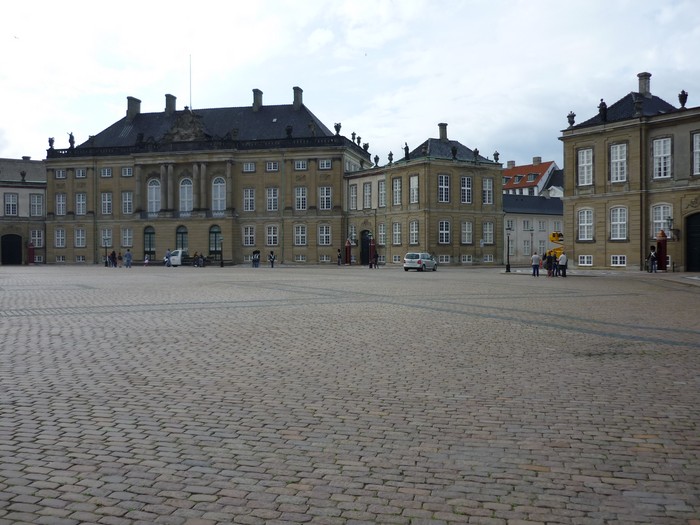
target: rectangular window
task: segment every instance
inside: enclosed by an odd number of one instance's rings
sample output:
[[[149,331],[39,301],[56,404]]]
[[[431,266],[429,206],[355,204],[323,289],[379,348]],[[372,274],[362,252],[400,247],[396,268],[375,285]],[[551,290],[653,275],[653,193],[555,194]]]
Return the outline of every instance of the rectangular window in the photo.
[[[55,172],[55,178],[58,179],[65,179],[66,177],[66,170],[64,169],[56,169]]]
[[[275,172],[279,170],[279,162],[277,161],[270,161],[266,162],[266,171],[269,172]]]
[[[86,257],[83,255],[76,255],[76,263],[85,263],[86,261]]]
[[[610,146],[610,178],[611,182],[623,182],[627,180],[627,148],[626,144],[615,144]]]
[[[472,177],[461,177],[461,181],[460,198],[462,204],[472,204]]]
[[[372,183],[363,183],[363,209],[370,209],[372,206],[371,198],[372,198]]]
[[[463,221],[461,227],[461,244],[473,244],[473,223],[470,221]]]
[[[5,193],[4,196],[5,212],[5,216],[18,216],[18,194],[14,193]]]
[[[102,167],[104,168],[100,168],[100,177],[106,178],[108,177],[112,177],[112,168],[110,167]]]
[[[399,178],[392,179],[393,197],[392,201],[393,205],[401,205],[401,179]]]
[[[532,255],[532,249],[530,239],[524,239],[523,242],[523,255]]]
[[[133,228],[121,228],[121,245],[124,247],[133,247]]]
[[[319,210],[332,210],[332,187],[329,186],[319,187]]]
[[[131,167],[122,167],[121,170],[121,176],[124,177],[132,177],[133,175],[133,168]]]
[[[378,234],[377,243],[382,246],[386,244],[386,225],[385,223],[382,223],[378,224]]]
[[[61,228],[57,228],[54,232],[54,248],[66,248],[66,234],[65,229]]]
[[[251,188],[244,188],[243,193],[243,210],[249,212],[255,211],[255,189]]]
[[[694,133],[693,136],[693,172],[692,172],[694,176],[700,176],[700,133]]]
[[[652,222],[651,227],[651,237],[655,237],[661,229],[667,234],[670,230],[669,223],[669,218],[672,217],[670,205],[663,204],[659,205],[653,206],[651,212],[651,218]]]
[[[483,257],[483,262],[487,263],[491,263],[494,262],[494,258],[493,254],[485,254]]]
[[[592,185],[593,181],[593,163],[592,158],[593,150],[590,148],[578,150],[578,156],[577,172],[578,173],[577,184],[580,186]]]
[[[61,216],[66,215],[66,193],[56,193],[56,207],[55,214]]]
[[[419,224],[417,220],[414,220],[409,223],[409,244],[414,245],[419,244]]]
[[[308,169],[308,161],[306,160],[295,160],[294,167],[295,171],[304,171]]]
[[[266,202],[267,200],[267,211],[278,211],[278,205],[279,207],[278,199],[279,191],[277,187],[266,188],[267,197]]]
[[[332,167],[332,163],[331,159],[320,159],[318,163],[319,170],[330,170]]]
[[[627,240],[627,208],[621,207],[615,207],[610,209],[610,223],[611,227],[610,236],[611,240]]]
[[[278,235],[278,227],[275,225],[269,225],[266,229],[266,242],[268,246],[274,246],[278,245],[279,240]]]
[[[463,264],[470,264],[473,262],[473,258],[472,255],[464,254],[463,254],[460,259]]]
[[[101,193],[101,214],[106,215],[112,214],[112,194],[109,192]]]
[[[307,243],[307,229],[306,225],[294,225],[294,244],[297,246],[305,246]]]
[[[357,186],[355,183],[354,185],[350,185],[349,200],[349,209],[352,210],[356,210],[357,208]]]
[[[442,174],[444,175],[438,175],[438,202],[444,203],[448,203],[450,200],[450,179],[449,175]]]
[[[40,194],[30,194],[30,215],[36,217],[43,216],[44,213],[43,208],[43,203],[44,197]]]
[[[85,215],[87,211],[87,194],[82,192],[75,194],[75,211],[76,215]]]
[[[579,255],[578,258],[578,266],[592,266],[593,264],[592,259],[592,255]]]
[[[243,230],[243,242],[244,246],[255,246],[255,226],[245,226]]]
[[[129,215],[133,213],[133,192],[129,191],[122,191],[122,213],[125,215]]]
[[[544,254],[546,251],[546,241],[544,240],[538,240],[538,253],[540,254]]]
[[[513,230],[514,228],[514,220],[512,219],[507,219],[506,222],[506,230]]]
[[[593,210],[589,209],[585,209],[578,212],[578,240],[588,241],[593,239]]]
[[[327,246],[331,246],[331,229],[330,225],[319,225],[318,232],[318,241],[319,245]]]
[[[385,207],[387,202],[386,197],[387,197],[386,188],[386,181],[382,180],[383,181],[378,181],[378,207]]]
[[[484,244],[494,244],[494,223],[488,221],[483,223],[483,237]]]
[[[443,221],[439,221],[438,234],[438,244],[448,244],[451,242],[450,235],[450,222],[445,220],[441,220]]]
[[[392,244],[396,245],[400,245],[401,243],[401,224],[397,222],[396,222],[392,224]]]
[[[493,204],[493,179],[485,178],[483,181],[482,204],[488,205]]]
[[[523,231],[528,232],[532,230],[531,223],[529,219],[526,219],[522,221],[523,227]]]
[[[298,211],[302,211],[307,210],[307,188],[303,186],[295,187],[295,209]]]
[[[101,235],[100,239],[101,241],[101,245],[103,248],[108,247],[112,247],[112,230],[108,228],[105,228],[101,230]]]
[[[671,138],[662,138],[653,141],[653,179],[671,178]]]
[[[44,234],[43,230],[31,230],[30,235],[31,243],[37,248],[44,248]]]
[[[77,248],[82,248],[86,246],[86,232],[84,228],[76,228],[74,231],[74,246]]]
[[[75,178],[86,178],[86,171],[88,171],[84,168],[76,168],[75,171]]]
[[[251,173],[255,172],[256,168],[256,166],[255,162],[244,162],[243,165],[243,172],[246,173]]]
[[[542,232],[546,232],[547,230],[547,225],[546,221],[542,220],[539,220],[538,223],[538,231]]]
[[[419,181],[417,175],[412,175],[409,179],[409,202],[414,204],[419,202]]]
[[[626,255],[611,255],[611,266],[622,267],[623,267],[627,265],[626,260]]]

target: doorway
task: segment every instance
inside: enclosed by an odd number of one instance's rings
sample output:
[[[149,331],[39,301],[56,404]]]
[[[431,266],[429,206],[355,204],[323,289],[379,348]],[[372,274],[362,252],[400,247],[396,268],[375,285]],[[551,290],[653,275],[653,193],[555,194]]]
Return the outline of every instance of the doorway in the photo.
[[[686,218],[685,224],[686,238],[686,271],[691,272],[700,272],[700,213],[696,213]]]
[[[8,235],[3,235],[0,241],[0,251],[1,255],[0,262],[3,265],[22,265],[22,239],[20,235],[12,234],[6,234]]]

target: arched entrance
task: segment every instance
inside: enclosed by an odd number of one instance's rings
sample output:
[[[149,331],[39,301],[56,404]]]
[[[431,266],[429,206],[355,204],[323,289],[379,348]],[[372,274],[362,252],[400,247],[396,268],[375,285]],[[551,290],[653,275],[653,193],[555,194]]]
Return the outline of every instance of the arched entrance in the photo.
[[[700,272],[700,212],[687,217],[685,222],[686,240],[686,271],[693,272]]]
[[[0,241],[0,250],[1,256],[0,263],[3,265],[22,265],[22,239],[20,235],[12,234],[6,234],[8,235],[3,235]]]

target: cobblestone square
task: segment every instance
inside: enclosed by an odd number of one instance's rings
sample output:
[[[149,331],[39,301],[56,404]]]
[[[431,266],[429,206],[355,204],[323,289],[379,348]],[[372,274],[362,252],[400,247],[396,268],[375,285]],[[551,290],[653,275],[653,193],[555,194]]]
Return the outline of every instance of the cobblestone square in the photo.
[[[188,525],[301,523],[351,525],[361,523],[523,525],[533,523],[592,524],[700,524],[700,290],[696,274],[573,273],[565,279],[532,278],[523,271],[506,274],[500,269],[449,269],[420,273],[385,267],[375,270],[359,267],[204,268],[4,267],[0,267],[0,524]]]

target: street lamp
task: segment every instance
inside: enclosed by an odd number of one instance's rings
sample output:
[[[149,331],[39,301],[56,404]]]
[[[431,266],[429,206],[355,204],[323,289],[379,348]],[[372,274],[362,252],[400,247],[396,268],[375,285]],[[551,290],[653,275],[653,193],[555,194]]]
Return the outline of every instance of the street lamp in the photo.
[[[673,217],[669,216],[665,218],[667,222],[671,240],[674,240],[674,235],[673,224],[674,222]]]
[[[506,228],[507,236],[507,245],[506,249],[507,255],[506,274],[511,272],[510,261],[510,234],[512,230],[512,228],[508,227]]]
[[[534,252],[534,242],[533,238],[534,232],[534,227],[530,227],[529,231],[531,236],[531,256]]]

